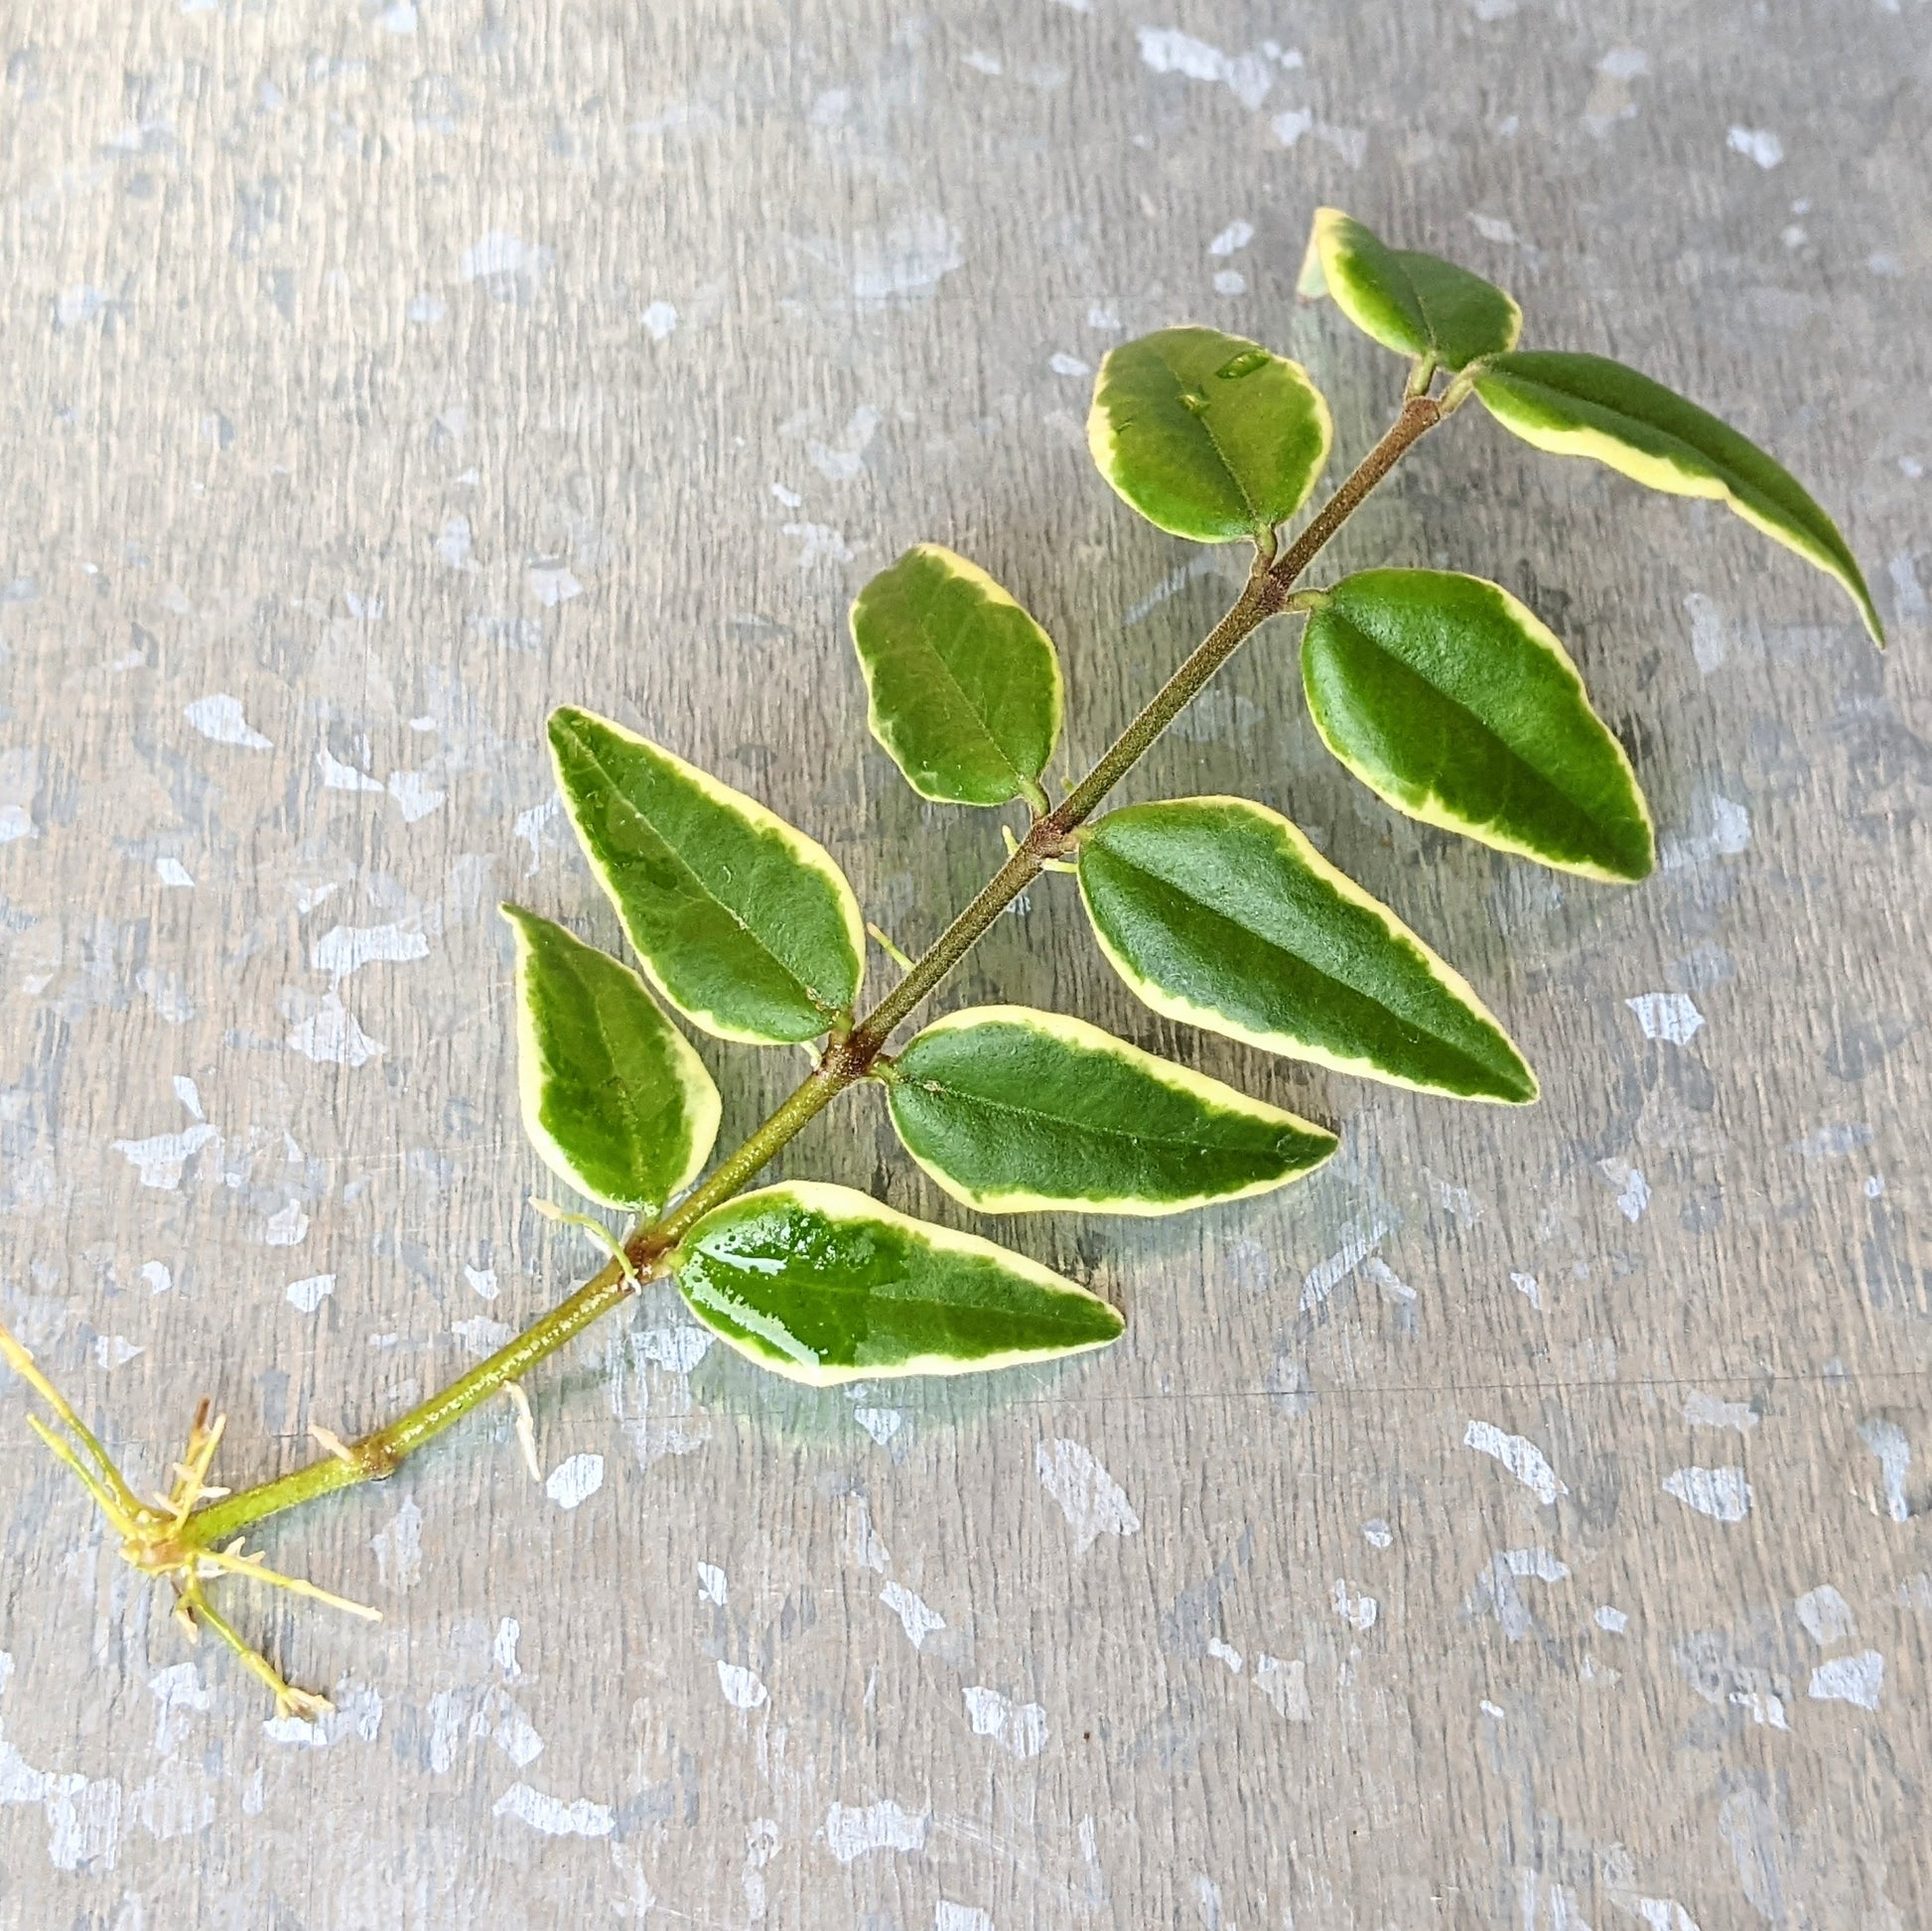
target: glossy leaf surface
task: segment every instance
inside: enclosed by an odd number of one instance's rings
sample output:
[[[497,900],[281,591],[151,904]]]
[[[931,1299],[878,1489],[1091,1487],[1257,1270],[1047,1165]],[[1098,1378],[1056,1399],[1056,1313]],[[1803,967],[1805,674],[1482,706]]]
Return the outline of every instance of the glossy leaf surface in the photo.
[[[1497,586],[1459,573],[1379,569],[1344,578],[1310,620],[1303,640],[1303,670],[1311,715],[1330,752],[1385,801],[1411,816],[1564,870],[1601,879],[1640,881],[1655,864],[1650,816],[1624,752],[1591,709],[1577,669],[1557,638],[1524,605]]]
[[[890,1108],[900,1139],[912,1156],[948,1192],[968,1204],[991,1213],[1066,1209],[1137,1215],[1165,1214],[1269,1190],[1308,1172],[1335,1151],[1332,1133],[1140,1049],[1082,1021],[1025,1008],[989,1007],[954,1013],[923,1030],[899,1054],[890,1070]]]
[[[1521,311],[1511,296],[1489,282],[1438,256],[1388,247],[1371,230],[1338,209],[1323,207],[1315,211],[1300,291],[1307,296],[1330,295],[1351,323],[1384,346],[1413,357],[1431,356],[1447,369],[1459,370],[1472,359],[1512,349],[1520,333]]]
[[[1063,702],[1060,669],[1052,641],[1028,613],[983,570],[939,545],[916,546],[867,585],[851,608],[851,631],[870,693],[870,728],[917,793],[932,800],[994,806],[1036,791],[1058,736]]]
[[[705,1215],[681,1240],[672,1262],[679,1288],[696,1314],[742,1354],[786,1377],[818,1385],[895,1376],[961,1374],[1055,1358],[1105,1345],[1124,1329],[1124,1319],[1107,1302],[1044,1268],[990,1242],[912,1219],[847,1187],[796,1180],[748,1193]]]
[[[1236,798],[1199,798],[1130,806],[1098,820],[1078,848],[1081,893],[1102,948],[1131,989],[1155,1010],[1276,1052],[1397,1084],[1463,1098],[1525,1103],[1536,1097],[1535,1075],[1466,982],[1389,911],[1319,856],[1290,821],[1265,807]]]
[[[1098,373],[1088,423],[1089,448],[1102,475],[1127,502],[1163,530],[1202,542],[1231,541],[1270,532],[1303,504],[1327,459],[1332,433],[1328,407],[1302,367],[1245,340],[1196,326],[1159,332],[1109,350]]]
[[[611,897],[648,976],[673,1006],[695,1024],[720,1037],[759,1043],[786,1043],[814,1038],[849,1014],[862,980],[865,934],[860,909],[847,882],[823,848],[755,801],[640,737],[591,713],[564,707],[551,715],[549,734],[560,793],[593,869]]]
[[[1789,473],[1740,433],[1663,385],[1613,360],[1582,353],[1520,352],[1498,357],[1474,377],[1474,392],[1499,423],[1532,446],[1561,455],[1588,457],[1658,491],[1724,500],[1742,518],[1836,579],[1852,598],[1873,640],[1883,645],[1881,625],[1859,566],[1833,522]]]
[[[653,1214],[696,1179],[714,1144],[720,1117],[719,1093],[697,1053],[657,1006],[635,972],[547,919],[511,904],[499,907],[514,934],[519,1093],[524,1130],[551,1171],[597,1202]]]

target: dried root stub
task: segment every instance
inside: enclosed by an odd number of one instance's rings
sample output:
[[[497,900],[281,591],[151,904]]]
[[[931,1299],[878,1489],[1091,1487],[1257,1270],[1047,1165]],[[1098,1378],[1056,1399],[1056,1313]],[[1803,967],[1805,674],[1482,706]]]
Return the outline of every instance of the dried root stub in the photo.
[[[304,1596],[367,1620],[380,1620],[379,1611],[271,1569],[237,1537],[218,1550],[202,1544],[193,1533],[191,1517],[199,1507],[229,1492],[207,1479],[225,1428],[226,1416],[212,1416],[206,1397],[197,1407],[181,1461],[175,1462],[167,1495],[146,1502],[136,1494],[96,1438],[37,1364],[31,1352],[0,1325],[0,1356],[52,1410],[59,1429],[32,1414],[29,1426],[83,1486],[118,1537],[120,1558],[141,1575],[170,1582],[176,1593],[174,1618],[191,1642],[199,1642],[203,1627],[211,1630],[274,1696],[278,1717],[318,1718],[332,1707],[324,1696],[294,1687],[262,1652],[251,1646],[208,1599],[208,1584],[222,1577],[238,1577]]]

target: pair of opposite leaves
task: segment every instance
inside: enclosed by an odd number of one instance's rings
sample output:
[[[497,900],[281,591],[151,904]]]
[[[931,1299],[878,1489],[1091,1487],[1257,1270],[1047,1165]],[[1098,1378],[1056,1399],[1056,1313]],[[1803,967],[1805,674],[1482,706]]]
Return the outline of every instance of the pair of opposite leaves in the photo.
[[[1296,1056],[1465,1098],[1531,1099],[1530,1070],[1462,980],[1270,811],[1234,798],[1128,807],[1080,834],[1080,890],[1105,952],[1155,1009]],[[1304,681],[1323,741],[1382,797],[1412,815],[1588,877],[1641,879],[1653,863],[1650,821],[1628,765],[1556,638],[1499,587],[1443,572],[1376,571],[1352,577],[1321,598],[1304,636]],[[1327,1157],[1333,1136],[1062,1017],[998,1007],[955,1015],[925,1030],[886,1071],[900,1139],[944,1187],[975,1207],[1168,1212],[1284,1183]],[[850,889],[822,849],[748,799],[605,721],[565,710],[552,721],[560,783],[583,841],[654,982],[687,1017],[721,1036],[768,1042],[812,1039],[850,1019],[862,972],[864,927]],[[1121,1324],[1106,1303],[990,1244],[910,1221],[847,1189],[795,1183],[745,1196],[703,1218],[673,1257],[681,1287],[701,1316],[765,1364],[813,1380],[983,1367],[1104,1343]],[[1498,420],[1539,447],[1592,456],[1659,488],[1718,497],[1843,581],[1876,635],[1868,595],[1838,533],[1793,479],[1733,431],[1634,372],[1595,357],[1513,353],[1520,314],[1503,292],[1437,258],[1390,250],[1344,214],[1319,211],[1303,280],[1387,346],[1459,372]],[[1061,680],[1051,640],[1009,595],[964,559],[926,545],[872,582],[852,612],[875,733],[921,795],[961,803],[1044,802],[1038,783],[1060,730]],[[717,1129],[717,1095],[700,1063],[629,971],[528,913],[511,912],[518,932],[525,1120],[550,1165],[597,1198],[653,1212],[697,1176]],[[1250,342],[1185,328],[1122,346],[1102,365],[1088,432],[1097,463],[1120,495],[1162,527],[1202,541],[1268,536],[1304,502],[1328,454],[1328,412],[1303,371]]]

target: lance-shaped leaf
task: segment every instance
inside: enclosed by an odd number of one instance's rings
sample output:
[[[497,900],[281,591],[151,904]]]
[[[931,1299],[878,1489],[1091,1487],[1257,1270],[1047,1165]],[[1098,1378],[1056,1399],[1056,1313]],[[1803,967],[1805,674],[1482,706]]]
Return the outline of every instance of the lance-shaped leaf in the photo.
[[[1835,578],[1851,596],[1874,641],[1883,644],[1882,628],[1859,566],[1833,522],[1789,473],[1740,433],[1661,384],[1613,360],[1584,353],[1516,352],[1497,357],[1474,374],[1474,391],[1498,423],[1534,447],[1557,454],[1587,457],[1659,491],[1723,500],[1748,522]]]
[[[1513,349],[1521,327],[1521,311],[1512,297],[1489,282],[1435,255],[1387,247],[1372,231],[1337,208],[1321,207],[1315,213],[1298,292],[1310,298],[1330,294],[1348,320],[1369,337],[1393,350],[1458,370],[1472,359]]]
[[[849,1017],[862,978],[865,936],[862,914],[849,885],[824,849],[759,804],[660,748],[601,717],[568,706],[551,714],[549,733],[559,789],[592,868],[607,891],[650,979],[681,1014],[717,1036],[756,1043],[788,1043],[813,1038]]]
[[[1078,847],[1081,894],[1103,950],[1131,989],[1154,1010],[1280,1053],[1396,1084],[1463,1098],[1526,1104],[1537,1096],[1535,1075],[1466,982],[1389,911],[1319,856],[1288,819],[1246,799],[1209,797],[1129,806],[1096,821]]]
[[[940,545],[914,547],[869,583],[851,608],[851,631],[870,693],[870,729],[918,793],[935,801],[995,806],[1023,796],[1045,808],[1038,783],[1059,734],[1062,705],[1061,671],[1052,641],[1027,611],[983,570]]]
[[[1114,1307],[1074,1283],[990,1242],[912,1219],[847,1187],[795,1180],[745,1194],[704,1216],[681,1240],[671,1260],[679,1288],[696,1314],[742,1354],[785,1377],[818,1385],[907,1375],[955,1375],[1050,1359],[1106,1345],[1125,1328]]]
[[[1067,1209],[1134,1215],[1166,1214],[1271,1190],[1311,1171],[1333,1154],[1337,1139],[1318,1126],[1245,1096],[1226,1085],[1141,1050],[1082,1021],[1022,1007],[973,1008],[944,1017],[915,1036],[888,1069],[890,1110],[900,1139],[917,1163],[956,1198],[987,1212]]]
[[[1396,809],[1500,849],[1592,878],[1635,882],[1655,864],[1651,819],[1626,756],[1590,707],[1581,679],[1560,641],[1524,605],[1494,584],[1460,574],[1420,570],[1376,570],[1349,576],[1333,589],[1309,621],[1303,643],[1304,678],[1311,715],[1328,749],[1359,778]]]
[[[551,1171],[596,1201],[653,1215],[696,1178],[712,1150],[720,1118],[719,1092],[693,1047],[661,1012],[635,972],[551,921],[507,902],[499,908],[515,936],[519,1098],[525,1131]]]
[[[1325,463],[1333,434],[1327,405],[1303,368],[1251,342],[1195,326],[1159,332],[1109,350],[1098,373],[1088,422],[1089,449],[1104,478],[1129,504],[1165,531],[1200,542],[1218,542],[1265,536],[1302,506]]]

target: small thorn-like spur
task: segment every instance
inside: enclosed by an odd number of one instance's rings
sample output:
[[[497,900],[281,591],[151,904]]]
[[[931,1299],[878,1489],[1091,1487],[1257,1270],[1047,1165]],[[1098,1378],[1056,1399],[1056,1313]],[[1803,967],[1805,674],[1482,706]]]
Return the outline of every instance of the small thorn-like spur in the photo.
[[[169,1582],[176,1591],[175,1619],[190,1641],[199,1641],[201,1628],[209,1628],[274,1696],[278,1716],[314,1720],[333,1708],[325,1697],[292,1686],[262,1652],[251,1646],[208,1600],[207,1584],[225,1576],[249,1579],[369,1620],[380,1620],[379,1611],[273,1570],[239,1538],[216,1550],[196,1536],[192,1518],[202,1505],[229,1493],[207,1479],[227,1422],[206,1398],[197,1406],[182,1458],[173,1465],[167,1493],[146,1501],[136,1494],[100,1443],[38,1365],[33,1355],[4,1325],[0,1325],[0,1357],[52,1411],[57,1427],[30,1413],[28,1423],[52,1453],[76,1477],[119,1538],[121,1558],[140,1574]]]

